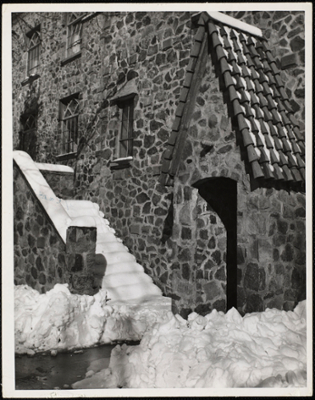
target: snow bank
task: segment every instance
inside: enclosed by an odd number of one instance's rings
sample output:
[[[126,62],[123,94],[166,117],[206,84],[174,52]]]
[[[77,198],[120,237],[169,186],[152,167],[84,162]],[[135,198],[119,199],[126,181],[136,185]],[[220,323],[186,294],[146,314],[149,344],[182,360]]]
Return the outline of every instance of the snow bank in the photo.
[[[140,305],[136,304],[107,304],[106,291],[102,290],[94,296],[71,294],[67,284],[56,284],[53,289],[43,295],[26,285],[15,286],[15,353],[27,353],[31,354],[35,352],[88,347],[98,344],[109,343],[116,340],[140,340],[146,330],[158,321],[163,321],[170,308],[170,299],[163,297],[153,298]]]
[[[306,302],[302,301],[293,311],[287,312],[269,308],[265,312],[248,314],[243,317],[234,309],[226,313],[214,311],[204,317],[194,313],[190,314],[187,321],[178,316],[168,315],[168,320],[157,324],[145,333],[139,346],[116,346],[112,351],[109,367],[92,375],[90,367],[87,378],[74,384],[72,388],[113,388],[117,387],[140,388],[177,388],[182,387],[195,388],[218,387],[222,388],[235,387],[271,387],[306,386]]]

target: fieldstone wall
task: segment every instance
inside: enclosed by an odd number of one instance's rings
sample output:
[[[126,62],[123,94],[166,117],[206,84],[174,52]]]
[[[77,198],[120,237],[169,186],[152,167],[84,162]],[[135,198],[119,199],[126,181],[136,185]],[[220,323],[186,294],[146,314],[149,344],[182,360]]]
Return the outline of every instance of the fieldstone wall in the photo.
[[[92,295],[99,290],[106,266],[106,262],[103,256],[95,254],[96,242],[96,228],[80,227],[68,227],[66,245],[60,236],[17,166],[14,163],[14,281],[16,285],[26,284],[43,293],[53,288],[56,283],[68,283],[71,293],[87,294]]]
[[[40,170],[40,171],[55,194],[58,197],[62,199],[72,199],[74,196],[74,174],[70,172],[61,172],[46,170]]]
[[[101,79],[103,89],[104,105],[99,114],[101,130],[89,143],[80,154],[76,171],[76,198],[88,199],[98,203],[113,227],[133,254],[165,294],[175,299],[179,298],[171,284],[177,279],[171,275],[171,266],[177,263],[176,255],[172,256],[170,246],[165,243],[169,235],[168,230],[172,223],[172,189],[159,185],[160,162],[175,114],[176,105],[185,76],[185,68],[189,61],[190,49],[194,33],[190,27],[191,13],[123,13],[109,16],[101,39],[103,43],[101,57],[104,61]],[[111,169],[111,161],[117,157],[116,148],[116,141],[120,131],[119,108],[110,102],[127,82],[136,88],[134,123],[133,159],[129,168]],[[190,273],[186,262],[186,278],[182,278],[182,291],[186,291],[187,278]]]
[[[66,13],[53,12],[49,13],[21,13],[18,20],[13,25],[13,74],[12,78],[13,102],[13,128],[14,136],[13,141],[14,149],[20,149],[19,131],[22,129],[21,116],[34,111],[37,116],[37,126],[36,133],[37,137],[35,154],[32,158],[39,162],[56,163],[56,157],[61,155],[61,130],[59,110],[59,100],[79,92],[82,106],[79,121],[79,131],[81,136],[93,134],[95,114],[102,99],[102,93],[103,87],[100,81],[102,59],[101,61],[100,39],[103,29],[104,14],[97,14],[83,23],[81,50],[80,56],[70,62],[66,62],[66,42],[67,38]],[[35,80],[30,80],[26,84],[27,72],[27,42],[25,34],[33,27],[40,25],[41,45],[40,65],[37,70],[39,77]],[[64,162],[71,166],[75,164],[75,158]]]
[[[38,200],[29,187],[23,176],[16,165],[14,165],[14,273],[14,283],[17,285],[26,284],[43,293],[53,288],[56,283],[65,283],[69,282],[69,276],[67,270],[67,260],[66,247],[62,239],[58,234],[55,228],[44,212]]]
[[[197,99],[183,155],[175,185],[175,199],[179,198],[178,204],[174,203],[176,217],[174,222],[173,239],[177,231],[176,247],[179,252],[174,254],[176,258],[186,243],[182,239],[186,234],[186,224],[190,226],[190,230],[207,237],[200,219],[206,215],[204,211],[210,205],[195,206],[204,202],[198,193],[186,197],[183,205],[182,193],[192,193],[191,187],[203,179],[219,177],[229,178],[237,182],[237,263],[238,287],[237,306],[240,312],[262,311],[267,307],[283,308],[287,310],[292,309],[297,302],[305,298],[306,294],[305,289],[305,194],[288,192],[271,188],[253,188],[241,157],[242,150],[238,144],[237,135],[233,128],[229,113],[228,107],[224,102],[224,95],[221,90],[224,86],[216,76],[215,68],[210,59],[207,66]],[[224,262],[222,267],[219,263],[226,259],[225,238],[216,232],[226,231],[222,224],[218,229],[212,221],[218,222],[218,217],[211,212],[207,216],[205,226],[209,237],[214,233],[213,240],[218,246],[212,249],[213,253],[204,260],[194,256],[192,249],[197,244],[211,252],[212,244],[195,237],[188,246],[186,263],[199,272],[188,280],[190,284],[199,288],[200,297],[195,300],[208,310],[216,308],[219,300],[224,305],[225,295],[216,288],[225,288]],[[209,283],[211,284],[212,296],[217,295],[216,302],[207,304]],[[210,259],[209,275],[206,280],[201,278],[203,272]],[[186,300],[184,296],[178,303]]]
[[[27,59],[20,24],[13,25],[17,36],[13,42],[13,92],[14,146],[18,149],[20,116],[32,107],[36,107],[38,118],[36,161],[55,162],[55,156],[60,154],[59,99],[80,91],[81,107],[79,132],[82,139],[77,158],[62,162],[75,168],[75,198],[96,201],[108,220],[164,294],[174,299],[174,311],[186,316],[192,309],[204,314],[215,308],[224,311],[226,304],[226,232],[221,220],[192,186],[202,178],[226,177],[237,181],[238,199],[238,307],[241,312],[261,309],[272,305],[289,309],[305,294],[305,208],[303,195],[263,188],[252,190],[219,83],[210,59],[202,82],[174,189],[162,186],[158,183],[161,155],[170,133],[181,88],[184,80],[194,33],[191,27],[191,13],[101,13],[84,23],[81,57],[63,64],[66,38],[64,13],[26,13],[22,16],[32,27],[41,22],[42,32],[42,62],[39,68],[39,78],[32,83],[22,86],[25,75]],[[279,62],[295,114],[303,129],[304,103],[303,13],[240,12],[233,15],[263,29]],[[134,122],[134,144],[133,159],[125,169],[111,169],[113,159],[117,157],[116,144],[119,127],[119,109],[111,101],[128,81],[136,89]]]

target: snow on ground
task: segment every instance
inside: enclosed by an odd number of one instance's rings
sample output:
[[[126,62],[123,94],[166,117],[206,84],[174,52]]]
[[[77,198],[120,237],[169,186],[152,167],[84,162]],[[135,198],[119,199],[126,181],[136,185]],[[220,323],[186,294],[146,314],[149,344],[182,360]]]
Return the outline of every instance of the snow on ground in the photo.
[[[98,344],[110,343],[117,340],[140,340],[146,330],[155,323],[164,319],[170,308],[169,299],[164,297],[153,298],[141,304],[125,304],[115,303],[107,304],[106,290],[101,290],[94,296],[71,294],[67,284],[56,284],[53,289],[44,294],[42,294],[26,285],[15,286],[15,309],[14,313],[15,325],[15,353],[25,353],[34,354],[35,352],[88,347]]]
[[[89,368],[85,379],[72,385],[74,389],[95,388],[114,388],[118,387],[135,388],[197,388],[218,387],[222,388],[235,387],[302,387],[306,385],[306,301],[298,303],[294,311],[287,312],[269,308],[265,312],[246,314],[243,318],[234,308],[225,313],[215,311],[204,317],[194,313],[190,314],[187,322],[178,315],[174,316],[170,314],[168,320],[158,323],[146,332],[138,346],[117,345],[112,351],[109,367],[102,370]]]

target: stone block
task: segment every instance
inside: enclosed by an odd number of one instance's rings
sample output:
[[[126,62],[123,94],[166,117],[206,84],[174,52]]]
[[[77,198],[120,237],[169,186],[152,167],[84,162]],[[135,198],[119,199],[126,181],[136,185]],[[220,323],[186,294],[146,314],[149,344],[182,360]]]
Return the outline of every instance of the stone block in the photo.
[[[305,208],[303,207],[299,207],[299,208],[295,210],[295,217],[297,218],[301,217],[299,218],[305,218]]]
[[[304,48],[305,44],[305,40],[300,37],[301,36],[296,36],[291,40],[290,45],[292,52],[295,52],[300,50]]]
[[[73,272],[78,272],[83,271],[84,266],[84,262],[83,257],[81,254],[70,254],[68,258],[68,266],[70,271]]]
[[[169,38],[163,41],[162,44],[162,49],[163,51],[167,50],[172,47],[172,38],[169,37]]]
[[[178,260],[181,261],[191,261],[192,257],[191,252],[189,248],[185,248],[180,251],[179,250],[178,256]]]
[[[258,312],[259,312],[263,311],[264,307],[263,301],[261,297],[257,294],[249,294],[251,295],[247,296],[245,309],[245,313]]]
[[[300,268],[293,268],[291,278],[291,285],[292,289],[301,290],[305,292],[306,295],[306,273],[304,269]]]
[[[212,308],[212,309],[216,309],[218,311],[226,312],[226,300],[224,299],[219,299],[221,300],[217,300],[213,303]]]
[[[284,70],[293,67],[297,65],[296,56],[297,55],[293,53],[288,55],[287,55],[281,58],[281,69]]]
[[[265,289],[266,285],[266,274],[264,269],[263,268],[259,268],[258,264],[253,263],[249,263],[246,268],[245,274],[244,277],[244,288],[246,289],[250,289],[256,291],[260,291]]]
[[[186,227],[183,226],[182,228],[182,232],[181,236],[183,240],[190,240],[192,238],[192,234],[191,229],[192,228]]]
[[[237,264],[240,265],[244,263],[245,262],[246,254],[246,249],[239,246],[237,248]]]
[[[43,237],[39,237],[37,240],[37,248],[44,248],[45,246],[45,238]]]
[[[281,259],[284,261],[288,262],[293,261],[294,255],[293,249],[291,245],[287,243],[285,246],[284,250],[281,254]]]
[[[190,278],[190,264],[186,263],[182,265],[182,277],[187,280],[191,279]]]
[[[215,279],[222,281],[226,281],[226,274],[225,267],[220,267],[222,268],[219,268],[215,274]]]
[[[192,218],[191,215],[191,208],[189,203],[186,203],[182,208],[179,215],[179,222],[185,225],[191,225]]]
[[[272,244],[270,240],[263,239],[259,239],[258,242],[258,258],[259,262],[263,265],[265,265],[271,262],[273,262],[273,248]]]
[[[221,296],[223,295],[221,287],[218,282],[214,281],[213,281],[203,285],[203,289],[206,295],[206,300],[212,300],[221,295]]]

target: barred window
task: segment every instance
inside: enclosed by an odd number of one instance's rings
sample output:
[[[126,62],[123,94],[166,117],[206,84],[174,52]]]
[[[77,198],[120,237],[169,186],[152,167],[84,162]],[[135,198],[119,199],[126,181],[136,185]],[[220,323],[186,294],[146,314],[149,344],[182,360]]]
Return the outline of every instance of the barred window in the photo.
[[[121,129],[118,148],[118,157],[121,158],[129,157],[133,155],[133,130],[134,108],[134,95],[132,98],[128,98],[124,100],[119,100],[117,103],[118,107],[121,108]]]
[[[35,74],[39,65],[40,53],[40,27],[38,26],[27,34],[28,40],[28,75],[30,75]]]
[[[36,159],[37,149],[37,114],[23,114],[20,119],[21,125],[21,129],[19,133],[19,149],[24,151],[28,153],[34,160]]]
[[[60,103],[61,125],[62,143],[61,147],[63,153],[72,153],[77,151],[78,141],[78,128],[79,106],[79,93],[73,95],[61,100]]]
[[[25,118],[23,124],[24,131],[27,131],[32,129],[36,129],[36,125],[37,119],[35,115],[32,114],[26,117]]]
[[[81,18],[84,13],[71,13],[68,15],[67,24],[67,57],[70,57],[80,52],[81,50],[81,37],[82,27]]]

